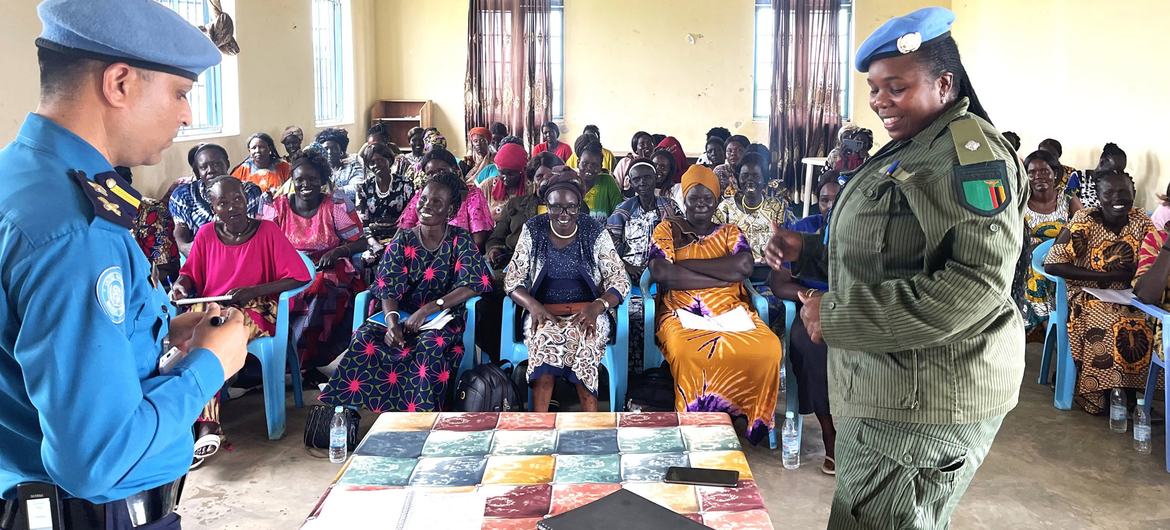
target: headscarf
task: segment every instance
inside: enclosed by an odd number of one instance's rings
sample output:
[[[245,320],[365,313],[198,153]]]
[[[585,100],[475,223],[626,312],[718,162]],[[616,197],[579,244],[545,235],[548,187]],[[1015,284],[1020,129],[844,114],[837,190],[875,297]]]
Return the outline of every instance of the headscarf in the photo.
[[[585,188],[583,181],[576,171],[565,166],[560,166],[553,169],[553,175],[548,179],[540,190],[540,194],[542,198],[547,198],[550,193],[560,190],[568,190],[577,194],[579,202],[584,202]]]
[[[494,162],[499,170],[512,170],[522,173],[517,188],[521,195],[527,188],[527,176],[523,173],[528,160],[527,154],[522,146],[514,144],[503,144],[495,155]],[[509,196],[503,174],[496,176],[491,191],[492,198],[497,201],[504,201]]]
[[[436,131],[429,131],[424,136],[424,152],[429,152],[435,147],[447,148],[447,142],[444,136],[440,133]]]
[[[488,129],[484,127],[475,127],[470,129],[468,133],[468,140],[473,136],[478,135],[490,140],[491,135]]]
[[[671,179],[675,183],[679,183],[682,176],[689,166],[686,155],[680,143],[675,137],[667,136],[657,144],[657,148],[669,151],[675,159],[674,172]]]
[[[303,131],[299,126],[291,125],[285,128],[281,136],[281,143],[290,138],[296,138],[299,142],[303,142],[304,135]]]
[[[712,169],[697,164],[691,166],[682,176],[681,185],[682,196],[685,198],[692,187],[701,185],[711,191],[713,195],[718,196],[720,189],[719,180]]]

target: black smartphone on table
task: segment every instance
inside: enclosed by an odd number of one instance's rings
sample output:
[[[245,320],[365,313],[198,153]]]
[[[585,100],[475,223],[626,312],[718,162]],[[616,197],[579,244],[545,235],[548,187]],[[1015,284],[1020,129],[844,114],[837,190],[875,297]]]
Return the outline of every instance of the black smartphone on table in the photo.
[[[739,471],[729,470],[686,467],[673,466],[668,468],[665,475],[664,482],[668,483],[723,487],[737,487],[739,475]]]

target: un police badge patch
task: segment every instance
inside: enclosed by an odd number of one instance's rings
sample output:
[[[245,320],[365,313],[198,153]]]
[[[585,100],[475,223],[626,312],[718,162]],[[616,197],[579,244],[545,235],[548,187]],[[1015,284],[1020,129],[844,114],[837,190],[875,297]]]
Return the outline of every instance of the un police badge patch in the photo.
[[[124,322],[126,314],[126,309],[124,297],[124,285],[122,273],[120,267],[115,266],[105,269],[99,276],[96,286],[96,294],[100,305],[114,324],[120,324]]]

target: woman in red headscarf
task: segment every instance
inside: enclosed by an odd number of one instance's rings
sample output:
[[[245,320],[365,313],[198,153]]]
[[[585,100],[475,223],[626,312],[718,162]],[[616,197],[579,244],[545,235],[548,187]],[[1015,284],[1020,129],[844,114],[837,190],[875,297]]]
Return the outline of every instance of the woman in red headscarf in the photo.
[[[459,164],[465,166],[464,177],[469,186],[482,182],[492,175],[488,175],[483,178],[477,178],[481,173],[486,171],[494,162],[494,156],[490,148],[491,135],[488,129],[484,127],[474,127],[468,133],[469,154]]]
[[[674,136],[667,136],[657,145],[656,149],[662,149],[670,152],[674,158],[674,173],[672,176],[672,182],[676,184],[680,183],[682,176],[690,166],[685,153],[679,141]]]
[[[528,159],[527,153],[521,145],[510,143],[506,143],[501,145],[494,159],[498,174],[485,180],[479,185],[487,200],[490,213],[494,222],[499,223],[503,214],[506,203],[511,199],[517,197],[522,197],[532,192],[524,172]]]

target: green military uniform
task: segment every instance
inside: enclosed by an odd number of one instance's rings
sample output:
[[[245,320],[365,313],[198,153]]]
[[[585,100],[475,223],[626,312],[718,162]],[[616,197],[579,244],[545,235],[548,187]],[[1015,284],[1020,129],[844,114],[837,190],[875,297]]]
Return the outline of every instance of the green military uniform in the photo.
[[[1024,328],[1009,291],[1022,243],[1022,212],[1026,204],[1025,174],[1007,141],[985,120],[968,112],[968,99],[961,98],[928,127],[910,139],[891,142],[858,169],[845,186],[831,215],[827,245],[820,235],[805,235],[797,273],[826,266],[830,288],[821,301],[822,330],[828,346],[830,401],[839,423],[836,442],[837,486],[830,527],[942,527],[985,456],[1005,414],[1015,406],[1024,366]]]

